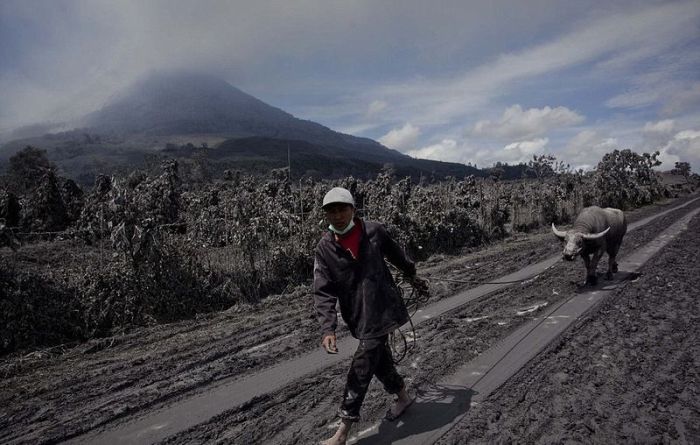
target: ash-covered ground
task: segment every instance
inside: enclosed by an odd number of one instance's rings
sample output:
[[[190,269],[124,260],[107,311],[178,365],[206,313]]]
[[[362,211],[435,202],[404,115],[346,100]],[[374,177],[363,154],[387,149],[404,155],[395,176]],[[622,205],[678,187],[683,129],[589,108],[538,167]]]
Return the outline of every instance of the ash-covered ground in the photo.
[[[444,443],[489,442],[562,442],[570,439],[582,442],[698,442],[698,323],[700,224],[696,217],[686,233],[646,265],[638,280],[630,283],[478,407],[473,408],[453,432],[442,439]],[[301,287],[290,293],[270,298],[256,306],[242,306],[192,321],[158,326],[64,350],[58,348],[7,357],[0,362],[0,443],[49,443],[59,441],[163,404],[173,404],[190,392],[225,378],[239,378],[318,347],[320,338],[308,288]],[[585,274],[581,260],[574,263],[559,262],[536,279],[501,290],[417,326],[417,348],[398,366],[415,392],[446,375],[552,305],[578,291]],[[214,442],[229,443],[313,443],[332,434],[335,423],[334,413],[342,393],[348,362],[328,368],[240,406],[165,440],[172,443]],[[436,256],[419,265],[419,273],[431,279],[433,301],[522,268],[559,252],[561,247],[549,230],[526,235],[521,234],[486,248],[456,256]],[[700,202],[696,202],[626,234],[620,257],[648,242]],[[375,381],[366,400],[358,431],[381,419],[391,401]],[[630,223],[678,204],[683,200],[644,208],[628,214]],[[443,281],[439,278],[475,283],[465,284]],[[602,260],[598,272],[605,270],[606,262]]]

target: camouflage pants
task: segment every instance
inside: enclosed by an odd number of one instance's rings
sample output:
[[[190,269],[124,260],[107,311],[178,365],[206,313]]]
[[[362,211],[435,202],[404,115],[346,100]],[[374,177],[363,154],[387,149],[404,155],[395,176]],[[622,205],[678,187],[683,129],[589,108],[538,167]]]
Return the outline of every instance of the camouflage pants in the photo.
[[[396,394],[404,388],[404,379],[397,373],[387,341],[388,336],[373,339],[361,340],[353,358],[347,377],[343,400],[339,409],[338,413],[341,418],[353,421],[359,421],[359,412],[373,375],[377,377],[389,394]]]

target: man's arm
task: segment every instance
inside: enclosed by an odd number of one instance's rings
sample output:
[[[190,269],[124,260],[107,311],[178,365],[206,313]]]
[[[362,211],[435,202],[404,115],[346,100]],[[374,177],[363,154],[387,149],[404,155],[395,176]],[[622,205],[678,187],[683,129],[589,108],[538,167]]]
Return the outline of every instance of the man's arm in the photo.
[[[384,225],[380,224],[378,230],[381,237],[384,254],[391,263],[402,271],[405,276],[409,278],[416,276],[416,268],[414,262],[406,255],[404,251],[394,239],[389,234]]]
[[[388,233],[383,225],[381,226],[382,235],[385,239],[383,244],[386,257],[391,263],[402,271],[406,280],[420,293],[427,296],[429,292],[429,287],[428,282],[416,275],[416,269],[415,264],[405,253],[405,252],[398,244]]]
[[[315,254],[313,292],[314,304],[321,327],[321,331],[323,335],[323,347],[330,353],[337,352],[336,346],[335,331],[337,327],[337,313],[336,308],[337,298],[335,295],[335,291],[325,259],[321,253],[317,250]]]

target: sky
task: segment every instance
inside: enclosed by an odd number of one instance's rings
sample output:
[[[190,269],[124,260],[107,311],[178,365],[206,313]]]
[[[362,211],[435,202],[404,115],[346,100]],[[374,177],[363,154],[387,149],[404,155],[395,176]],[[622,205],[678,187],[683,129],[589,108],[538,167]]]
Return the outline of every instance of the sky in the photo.
[[[626,147],[639,152],[661,151],[662,169],[671,169],[677,161],[690,162],[693,171],[700,173],[700,1],[542,0],[439,1],[387,0],[186,1],[182,0],[0,0],[0,133],[31,123],[69,123],[99,108],[136,79],[153,71],[185,68],[217,75],[240,89],[299,118],[315,121],[335,130],[373,139],[411,156],[489,167],[496,162],[527,162],[533,155],[551,154],[574,168],[593,169],[605,153]]]

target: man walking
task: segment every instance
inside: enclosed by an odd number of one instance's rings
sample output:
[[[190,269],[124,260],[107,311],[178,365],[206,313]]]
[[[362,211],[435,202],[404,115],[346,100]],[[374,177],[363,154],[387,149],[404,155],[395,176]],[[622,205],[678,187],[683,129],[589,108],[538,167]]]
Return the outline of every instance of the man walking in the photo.
[[[398,289],[384,261],[385,257],[417,285],[425,287],[426,283],[416,277],[415,265],[406,255],[382,224],[363,220],[355,216],[355,203],[350,191],[336,186],[324,196],[323,207],[330,228],[316,246],[314,269],[314,302],[321,326],[323,336],[322,345],[328,353],[337,353],[335,332],[337,325],[336,302],[340,307],[340,312],[352,335],[360,341],[348,373],[343,399],[338,413],[341,418],[341,424],[334,436],[322,443],[326,445],[345,444],[352,424],[358,420],[360,409],[373,376],[377,377],[389,393],[398,397],[386,416],[387,420],[396,420],[415,400],[408,394],[403,378],[397,373],[388,343],[388,334],[408,322],[409,316]]]

